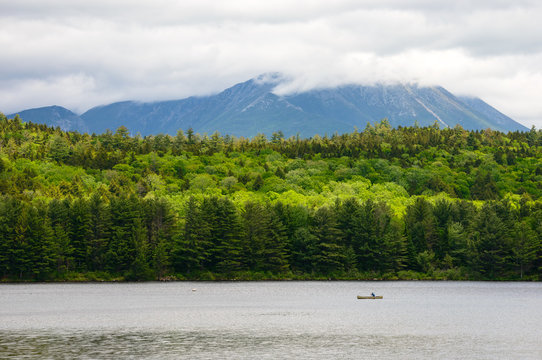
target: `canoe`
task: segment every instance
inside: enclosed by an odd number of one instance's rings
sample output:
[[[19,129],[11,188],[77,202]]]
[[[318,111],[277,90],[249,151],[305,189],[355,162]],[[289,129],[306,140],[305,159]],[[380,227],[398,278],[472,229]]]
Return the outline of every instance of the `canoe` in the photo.
[[[362,296],[358,295],[357,298],[358,299],[383,299],[383,296]]]

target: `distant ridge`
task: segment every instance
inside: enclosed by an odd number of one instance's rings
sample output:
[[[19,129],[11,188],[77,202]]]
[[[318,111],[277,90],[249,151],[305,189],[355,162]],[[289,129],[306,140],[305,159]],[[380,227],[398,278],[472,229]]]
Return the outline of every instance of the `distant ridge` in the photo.
[[[279,96],[272,91],[285,80],[280,75],[262,76],[235,85],[215,95],[167,101],[145,102],[123,101],[93,108],[79,116],[64,108],[57,106],[26,110],[18,113],[23,120],[57,126],[64,129],[101,133],[108,129],[114,130],[124,124],[130,132],[145,135],[163,133],[176,134],[178,130],[192,128],[195,132],[212,134],[216,131],[222,134],[251,137],[259,133],[270,135],[280,129],[287,137],[298,134],[303,137],[328,134],[351,132],[356,128],[363,129],[368,122],[374,123],[386,117],[392,126],[411,126],[417,123],[421,126],[428,126],[437,121],[441,128],[459,125],[468,130],[484,129],[489,128],[501,131],[527,131],[528,129],[477,98],[455,96],[442,87],[422,87],[407,84],[366,86],[358,85],[348,85],[324,89],[318,89]]]
[[[63,107],[54,105],[54,106],[43,107],[24,110],[17,113],[24,121],[36,123],[40,123],[55,127],[59,127],[64,130],[76,130],[82,132],[88,131],[88,128],[82,118],[73,112]],[[10,114],[7,118],[12,118],[16,114]]]

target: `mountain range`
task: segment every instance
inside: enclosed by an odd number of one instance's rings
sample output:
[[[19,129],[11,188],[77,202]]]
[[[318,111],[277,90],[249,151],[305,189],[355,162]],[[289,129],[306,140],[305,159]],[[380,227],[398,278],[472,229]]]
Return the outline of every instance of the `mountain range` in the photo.
[[[12,117],[18,114],[24,120],[81,132],[102,133],[108,129],[114,131],[123,124],[133,134],[145,135],[163,133],[175,135],[178,130],[192,128],[195,132],[212,134],[216,131],[222,134],[251,137],[259,133],[269,135],[280,130],[286,137],[298,134],[303,137],[328,134],[350,132],[357,128],[361,130],[369,123],[374,123],[386,117],[392,126],[428,126],[437,121],[441,128],[459,125],[468,130],[492,128],[501,131],[524,131],[529,130],[478,98],[455,96],[440,86],[426,87],[411,84],[377,85],[370,86],[356,85],[347,85],[331,88],[323,88],[287,94],[275,93],[275,88],[286,81],[280,74],[260,76],[235,85],[215,95],[194,97],[177,100],[149,102],[125,101],[94,107],[80,115],[57,105],[25,110],[7,116]]]

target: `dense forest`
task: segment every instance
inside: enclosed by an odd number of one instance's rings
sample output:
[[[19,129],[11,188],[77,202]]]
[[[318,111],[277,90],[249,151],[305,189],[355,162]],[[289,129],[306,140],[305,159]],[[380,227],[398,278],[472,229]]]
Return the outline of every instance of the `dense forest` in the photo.
[[[268,139],[263,134],[250,139],[179,131],[177,135],[132,136],[125,127],[101,134],[79,134],[0,115],[0,278],[4,281],[198,279],[471,279],[542,280],[542,131],[533,129],[528,132],[467,131],[461,128],[417,127],[391,128],[386,120],[352,133],[306,139],[298,137],[285,138],[279,130]]]

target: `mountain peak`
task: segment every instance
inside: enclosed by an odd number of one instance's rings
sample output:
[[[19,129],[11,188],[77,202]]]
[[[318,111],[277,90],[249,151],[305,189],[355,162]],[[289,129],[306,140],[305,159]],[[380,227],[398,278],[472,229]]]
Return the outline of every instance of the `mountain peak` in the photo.
[[[293,79],[277,72],[269,72],[233,86],[215,95],[149,103],[125,101],[96,107],[79,116],[62,107],[50,107],[26,110],[19,113],[23,120],[44,123],[68,130],[90,131],[98,133],[124,125],[133,133],[149,134],[166,133],[173,135],[180,129],[192,128],[197,132],[210,134],[217,131],[223,134],[250,137],[260,133],[268,135],[280,130],[287,136],[298,134],[305,137],[326,134],[350,132],[357,128],[364,128],[368,122],[373,123],[386,117],[392,126],[411,126],[417,123],[421,126],[429,126],[436,121],[443,127],[452,127],[459,125],[466,129],[481,129],[490,128],[502,131],[528,131],[526,128],[479,99],[455,96],[440,86],[423,87],[417,84],[378,84],[371,86],[353,84],[334,87],[322,87],[304,91],[277,91],[278,87],[292,83]]]
[[[47,124],[48,126],[59,127],[64,130],[70,131],[71,130],[76,130],[82,132],[88,131],[88,128],[82,119],[76,114],[70,110],[57,105],[51,105],[53,106],[48,106],[29,109],[13,114],[8,115],[8,118],[12,118],[17,114],[25,121],[30,121],[30,122]]]
[[[288,77],[282,73],[278,72],[268,72],[259,75],[254,78],[253,77],[254,82],[262,84],[277,84],[285,81],[288,80]]]

